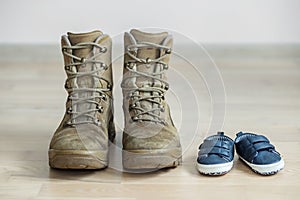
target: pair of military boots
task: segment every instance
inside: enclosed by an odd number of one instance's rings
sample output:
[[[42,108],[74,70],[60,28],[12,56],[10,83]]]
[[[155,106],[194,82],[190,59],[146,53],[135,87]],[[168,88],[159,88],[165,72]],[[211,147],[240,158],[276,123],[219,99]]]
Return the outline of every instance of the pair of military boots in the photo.
[[[108,166],[109,147],[114,141],[116,135],[115,131],[113,109],[113,90],[112,40],[109,36],[99,31],[78,34],[70,33],[61,37],[62,52],[64,59],[65,71],[67,75],[65,86],[68,96],[66,103],[66,111],[62,121],[52,137],[49,149],[49,165],[54,168],[69,169],[101,169]],[[123,167],[127,169],[157,169],[169,167],[175,167],[180,164],[182,153],[179,136],[171,118],[169,106],[164,98],[169,86],[166,77],[173,39],[167,32],[155,33],[148,33],[133,29],[129,32],[124,34],[124,61],[122,86],[123,98],[123,108],[125,121],[122,140],[123,146],[122,155]]]

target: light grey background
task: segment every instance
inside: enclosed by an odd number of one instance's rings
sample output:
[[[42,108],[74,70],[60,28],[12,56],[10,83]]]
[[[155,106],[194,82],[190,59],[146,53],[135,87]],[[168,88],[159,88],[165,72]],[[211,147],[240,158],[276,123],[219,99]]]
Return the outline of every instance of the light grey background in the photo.
[[[134,27],[157,27],[175,30],[199,42],[210,43],[300,43],[300,0],[294,0],[195,0],[184,0],[180,1],[172,0],[80,0],[51,0],[47,1],[37,0],[0,0],[0,43],[57,43],[61,35],[68,31],[81,32],[100,29],[109,34],[115,35]]]

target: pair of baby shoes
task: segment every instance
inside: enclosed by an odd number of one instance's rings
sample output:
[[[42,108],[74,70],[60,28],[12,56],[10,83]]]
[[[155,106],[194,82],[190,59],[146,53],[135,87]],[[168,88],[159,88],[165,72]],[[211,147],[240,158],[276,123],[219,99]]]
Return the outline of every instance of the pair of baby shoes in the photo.
[[[197,168],[200,173],[207,175],[221,175],[227,173],[233,168],[234,152],[235,147],[239,158],[255,172],[262,175],[271,175],[276,173],[281,170],[284,166],[284,162],[279,153],[275,149],[275,148],[265,136],[252,133],[245,133],[241,132],[237,133],[234,141],[229,137],[223,134],[225,132],[218,132],[218,134],[207,137],[201,145],[200,145],[198,154],[197,163]]]

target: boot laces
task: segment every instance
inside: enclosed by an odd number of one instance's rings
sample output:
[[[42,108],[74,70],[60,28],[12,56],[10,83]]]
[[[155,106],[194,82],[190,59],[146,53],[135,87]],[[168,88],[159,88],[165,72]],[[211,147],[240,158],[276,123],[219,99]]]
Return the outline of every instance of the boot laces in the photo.
[[[160,123],[164,124],[168,123],[160,116],[160,113],[166,111],[162,104],[164,99],[165,93],[169,88],[168,82],[159,77],[168,69],[168,63],[161,61],[172,52],[169,47],[153,43],[147,42],[141,42],[143,43],[134,44],[128,46],[125,53],[133,59],[127,61],[125,64],[126,69],[131,73],[123,79],[122,83],[122,87],[126,92],[128,96],[127,97],[132,99],[131,105],[129,107],[130,110],[136,110],[132,116],[132,121],[148,121]],[[163,50],[164,54],[155,59],[145,58],[147,59],[140,58],[136,56],[137,52],[140,48],[154,48],[158,49]],[[132,87],[126,86],[125,82],[129,79],[137,78],[138,77],[143,77],[149,80],[153,79],[152,85],[145,87],[146,86],[136,87]],[[147,67],[156,66],[160,69],[158,72],[148,73],[137,71],[135,67],[138,64],[145,64]],[[142,101],[146,101],[158,105],[148,110],[145,109],[140,106]],[[159,80],[161,87],[155,86],[154,82]],[[146,92],[151,95],[143,95],[139,92]],[[149,119],[146,115],[151,116]]]
[[[97,112],[102,113],[104,108],[100,105],[102,101],[106,101],[108,95],[107,92],[111,91],[112,87],[109,81],[103,77],[99,76],[99,73],[104,71],[108,69],[108,66],[100,60],[96,58],[101,55],[107,51],[106,47],[102,47],[98,44],[93,42],[85,42],[83,43],[79,43],[73,46],[63,46],[63,54],[72,58],[74,60],[69,64],[65,65],[65,69],[68,76],[66,82],[65,87],[68,93],[68,99],[73,103],[69,106],[67,106],[67,112],[70,116],[70,120],[65,123],[68,125],[74,125],[90,123],[95,124],[99,126],[101,124],[99,119],[95,115]],[[77,83],[77,79],[83,77],[90,77],[94,82],[98,81],[104,85],[103,82],[105,82],[106,88],[93,87],[95,88],[84,88],[78,87]],[[75,50],[89,48],[91,47],[94,48],[98,48],[101,50],[88,58],[81,58],[74,55],[67,50]],[[78,72],[76,66],[82,66],[87,64],[92,63],[91,71],[82,72]],[[78,111],[77,107],[83,104],[90,104],[89,109],[82,111]],[[72,83],[72,87],[67,87],[68,83]],[[96,67],[97,64],[102,67]]]

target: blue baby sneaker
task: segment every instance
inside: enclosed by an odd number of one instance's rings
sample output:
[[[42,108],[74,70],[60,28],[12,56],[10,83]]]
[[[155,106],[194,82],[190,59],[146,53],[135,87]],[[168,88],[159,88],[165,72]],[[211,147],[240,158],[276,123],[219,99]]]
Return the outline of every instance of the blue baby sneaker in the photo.
[[[221,175],[225,174],[231,170],[233,166],[234,150],[234,141],[230,138],[229,137],[224,135],[224,132],[218,132],[217,135],[213,135],[206,138],[203,143],[199,146],[199,149],[197,161],[197,168],[200,173],[207,175]]]
[[[284,166],[284,162],[279,153],[275,149],[275,148],[266,137],[262,135],[257,135],[252,133],[248,133],[238,132],[235,141],[236,151],[242,161],[243,161],[255,172],[262,175],[271,175],[276,173],[281,170]]]

